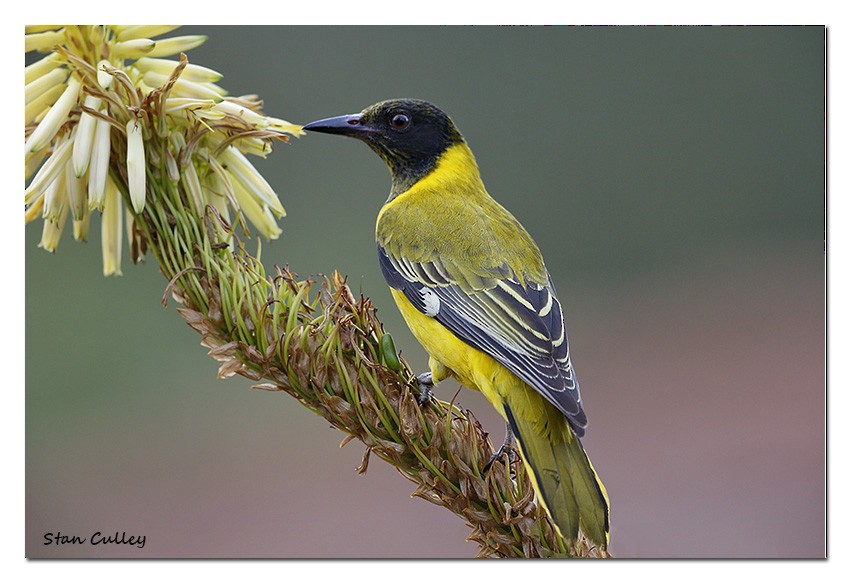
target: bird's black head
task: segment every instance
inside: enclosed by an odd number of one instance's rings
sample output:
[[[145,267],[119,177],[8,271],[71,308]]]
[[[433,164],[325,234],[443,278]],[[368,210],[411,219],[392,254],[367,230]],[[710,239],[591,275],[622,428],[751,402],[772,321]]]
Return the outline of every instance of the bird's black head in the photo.
[[[405,189],[430,172],[443,152],[453,145],[463,142],[463,138],[452,121],[442,110],[425,101],[410,99],[394,99],[380,102],[368,107],[358,114],[346,115],[316,121],[304,126],[304,130],[354,137],[366,142],[387,164],[393,177],[394,190]]]

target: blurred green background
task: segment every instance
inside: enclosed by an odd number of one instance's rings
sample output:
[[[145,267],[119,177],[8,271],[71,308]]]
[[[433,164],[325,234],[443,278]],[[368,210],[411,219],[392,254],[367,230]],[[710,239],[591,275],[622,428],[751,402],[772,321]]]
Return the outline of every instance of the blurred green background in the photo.
[[[187,27],[181,32],[209,34],[208,43],[188,53],[191,62],[217,69],[231,94],[258,93],[268,113],[298,123],[359,110],[386,97],[415,97],[435,102],[452,116],[474,150],[490,193],[515,214],[537,240],[560,294],[590,425],[584,442],[610,493],[612,508],[612,552],[618,557],[820,557],[824,555],[824,29],[820,27],[207,27]],[[216,380],[216,366],[178,314],[159,305],[166,283],[154,264],[125,265],[123,278],[102,278],[98,220],[87,245],[75,244],[67,234],[56,256],[39,250],[40,222],[26,228],[26,552],[29,557],[469,557],[477,551],[461,518],[409,495],[415,487],[377,458],[363,477],[355,472],[365,448],[356,441],[339,450],[343,435],[285,395],[250,390],[246,379]],[[370,295],[408,362],[424,371],[428,359],[404,326],[381,277],[374,249],[374,219],[389,190],[389,174],[371,150],[352,140],[309,134],[255,163],[280,194],[288,213],[280,240],[262,245],[265,265],[286,264],[302,276],[340,269],[356,291]],[[87,536],[96,530],[146,535],[146,548],[43,546],[45,532]],[[497,442],[504,425],[481,396],[463,388],[457,401],[474,412]],[[437,394],[450,400],[458,385],[446,381]]]

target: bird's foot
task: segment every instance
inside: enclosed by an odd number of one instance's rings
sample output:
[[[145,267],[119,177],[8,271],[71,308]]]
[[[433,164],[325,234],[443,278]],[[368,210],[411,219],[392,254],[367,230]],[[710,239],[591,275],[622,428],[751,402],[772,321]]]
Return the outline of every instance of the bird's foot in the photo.
[[[507,456],[508,464],[513,464],[517,458],[517,454],[513,445],[506,443],[499,447],[499,448],[491,457],[485,465],[483,469],[484,473],[488,472],[495,461]]]
[[[482,471],[485,473],[489,471],[492,465],[496,460],[506,456],[508,460],[508,464],[511,465],[516,461],[517,455],[514,445],[514,438],[513,433],[509,424],[506,424],[506,432],[504,440],[502,444],[485,465]]]
[[[417,400],[421,407],[431,401],[432,391],[434,384],[432,374],[430,371],[419,375],[416,378],[419,388],[419,395]]]

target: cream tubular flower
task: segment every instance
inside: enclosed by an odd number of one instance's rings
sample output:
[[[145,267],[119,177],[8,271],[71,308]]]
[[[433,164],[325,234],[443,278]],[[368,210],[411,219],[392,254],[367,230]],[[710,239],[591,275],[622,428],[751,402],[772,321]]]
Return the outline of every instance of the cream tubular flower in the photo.
[[[268,129],[297,136],[305,134],[300,126],[281,119],[266,116],[259,114],[237,102],[228,100],[224,100],[214,105],[214,110],[237,117],[240,117],[249,123],[263,129]]]
[[[102,119],[97,118],[89,170],[88,195],[90,208],[96,208],[102,210],[105,196],[108,170],[110,161],[110,133],[111,127],[109,122]]]
[[[177,61],[167,59],[144,57],[136,61],[135,65],[142,73],[152,72],[163,76],[167,79],[172,74],[179,64]],[[208,68],[192,64],[187,64],[180,75],[181,79],[188,81],[204,83],[214,83],[222,79],[222,74]]]
[[[25,86],[25,104],[29,104],[50,89],[59,86],[63,85],[68,76],[68,70],[55,68],[45,74],[38,77]]]
[[[144,209],[146,193],[146,173],[145,150],[141,126],[138,120],[132,119],[126,125],[127,141],[127,169],[130,200],[134,210],[138,215]]]
[[[98,84],[102,89],[107,90],[111,89],[113,82],[114,76],[108,72],[112,67],[109,61],[104,59],[99,61],[97,67],[97,80]]]
[[[74,141],[73,152],[73,168],[77,177],[82,177],[88,168],[91,155],[94,138],[97,119],[91,114],[83,110],[77,128],[77,135]],[[100,98],[93,96],[87,96],[84,102],[85,107],[95,111],[99,110],[102,102]]]
[[[147,55],[150,57],[162,57],[177,54],[188,51],[201,45],[207,40],[207,36],[201,35],[190,35],[186,36],[174,37],[157,41],[155,48]]]
[[[85,212],[80,219],[73,218],[73,236],[75,240],[83,242],[87,241],[89,224],[90,222],[91,212]]]
[[[69,209],[65,192],[65,179],[63,171],[50,185],[42,198],[44,202],[43,207],[43,214],[44,222],[41,242],[39,246],[49,252],[55,252],[60,240]]]
[[[152,52],[156,45],[156,42],[150,39],[135,39],[116,43],[113,47],[113,55],[118,58],[123,58],[132,59],[141,57]]]
[[[208,155],[205,160],[209,165],[212,172],[208,173],[207,184],[215,195],[221,195],[226,198],[230,205],[237,209],[239,208],[239,204],[236,198],[234,188],[229,174],[224,168],[217,158]]]
[[[64,29],[56,30],[52,30],[25,35],[25,52],[29,52],[34,50],[42,52],[49,49],[55,45],[64,41]]]
[[[58,222],[60,217],[63,216],[68,209],[65,187],[65,174],[64,169],[51,183],[44,195],[43,218],[49,221]]]
[[[245,154],[255,155],[262,158],[266,158],[267,155],[272,152],[272,147],[268,142],[259,138],[251,137],[239,140],[236,146],[239,151]]]
[[[28,223],[38,218],[43,216],[44,197],[39,197],[25,212],[25,223]]]
[[[235,181],[232,184],[235,196],[241,210],[252,224],[268,239],[276,239],[282,232],[270,211],[266,205],[258,201],[254,193],[247,190],[242,183]]]
[[[44,220],[42,236],[39,246],[49,252],[55,252],[58,246],[67,216],[68,209],[66,205],[56,220]]]
[[[227,192],[228,186],[224,184],[219,173],[213,171],[208,173],[205,179],[205,185],[204,192],[207,196],[207,202],[212,205],[225,220],[230,221],[230,214],[228,208],[229,198]]]
[[[29,85],[38,78],[45,75],[61,65],[61,62],[56,53],[52,53],[30,65],[25,67],[25,84]]]
[[[71,162],[66,164],[65,175],[65,187],[67,194],[68,204],[75,224],[82,221],[87,218],[90,213],[88,206],[87,193],[84,179],[76,176],[73,165]],[[80,240],[77,234],[75,229],[75,239]],[[82,238],[85,239],[86,233],[82,233]]]
[[[36,33],[47,31],[54,31],[63,27],[60,25],[55,25],[48,24],[44,25],[25,25],[25,31],[27,34]]]
[[[199,83],[182,79],[178,79],[174,84],[172,90],[172,94],[177,97],[191,98],[205,100],[210,100],[217,102],[223,100],[223,95],[220,91],[216,90],[212,84],[208,83]],[[165,84],[168,80],[168,76],[154,71],[149,71],[144,74],[143,79],[144,83],[152,87],[157,87]]]
[[[48,112],[31,135],[26,144],[26,152],[32,152],[39,151],[48,145],[54,137],[62,124],[67,120],[71,110],[76,104],[81,85],[79,80],[71,77],[65,90]]]
[[[106,185],[103,206],[101,237],[104,276],[117,275],[122,275],[121,266],[122,244],[122,223],[123,207],[120,196],[113,182],[109,180]]]
[[[25,205],[28,206],[37,198],[41,197],[47,188],[60,174],[71,155],[72,142],[68,139],[59,144],[35,176],[28,187],[25,190]]]
[[[30,102],[25,104],[25,118],[24,122],[25,126],[38,119],[43,119],[44,115],[55,102],[65,89],[63,85],[55,85]]]
[[[143,38],[148,38],[157,36],[171,32],[180,27],[176,25],[135,25],[131,26],[124,26],[116,27],[118,31],[117,40],[122,41]]]
[[[268,118],[268,129],[296,136],[301,136],[306,134],[302,129],[302,126],[280,119],[272,117]]]
[[[192,112],[202,118],[218,120],[224,118],[224,113],[213,111],[213,107],[216,105],[216,101],[212,100],[178,97],[167,97],[164,107],[165,114],[175,115],[185,112]]]
[[[203,212],[204,206],[204,197],[197,172],[194,164],[187,164],[182,170],[181,175],[181,182],[184,188],[188,192],[189,197],[199,214]]]
[[[243,119],[250,124],[265,128],[268,124],[268,118],[252,110],[245,106],[235,102],[227,100],[223,100],[216,104],[212,109],[218,113],[229,115]]]
[[[268,183],[259,173],[241,152],[235,146],[227,146],[219,157],[224,165],[234,178],[236,182],[242,185],[246,193],[262,202],[279,216],[285,216],[285,211],[276,194]]]

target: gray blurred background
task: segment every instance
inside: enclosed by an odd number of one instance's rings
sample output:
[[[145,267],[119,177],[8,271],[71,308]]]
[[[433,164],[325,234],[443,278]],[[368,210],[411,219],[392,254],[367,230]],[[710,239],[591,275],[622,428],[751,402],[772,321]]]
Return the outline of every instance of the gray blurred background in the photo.
[[[490,193],[515,214],[537,240],[560,293],[590,424],[584,443],[612,498],[612,552],[619,557],[820,557],[824,555],[824,29],[820,27],[651,28],[553,27],[207,27],[185,27],[182,33],[208,33],[207,44],[189,53],[189,61],[219,70],[230,94],[259,93],[269,114],[299,123],[355,111],[390,97],[416,97],[435,102],[452,116],[474,150]],[[343,435],[285,395],[250,390],[246,379],[216,381],[216,365],[173,309],[159,306],[166,283],[153,262],[133,267],[125,261],[123,278],[101,277],[99,219],[84,246],[66,237],[55,257],[37,249],[41,223],[26,227],[27,557],[472,557],[477,551],[461,518],[410,495],[415,486],[377,458],[363,477],[355,472],[365,448],[357,441],[339,449]],[[255,163],[280,194],[288,213],[280,240],[262,245],[265,265],[287,264],[302,276],[340,269],[356,291],[371,296],[404,357],[422,371],[428,359],[406,329],[382,280],[374,249],[374,219],[389,190],[389,174],[371,150],[353,140],[310,134]],[[87,536],[97,531],[146,535],[146,548],[42,545],[46,532]],[[504,425],[481,396],[463,388],[457,400],[475,413],[498,442]],[[458,385],[446,381],[437,394],[450,400]]]

